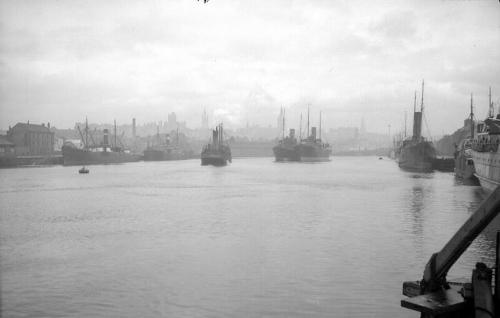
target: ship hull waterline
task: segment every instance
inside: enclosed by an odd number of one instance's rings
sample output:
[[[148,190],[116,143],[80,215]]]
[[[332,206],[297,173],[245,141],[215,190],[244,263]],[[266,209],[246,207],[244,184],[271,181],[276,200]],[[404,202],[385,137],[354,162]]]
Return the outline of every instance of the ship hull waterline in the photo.
[[[104,152],[106,151],[98,152],[88,151],[76,149],[64,149],[63,152],[63,163],[65,166],[78,165],[88,165],[111,164],[115,164],[131,162],[136,162],[141,159],[139,155],[121,152]]]
[[[277,147],[273,147],[273,152],[275,157],[275,161],[280,162],[296,162],[300,161],[300,156],[296,150],[295,147],[291,148],[276,146]]]
[[[500,185],[500,165],[497,164],[500,160],[500,154],[497,152],[484,152],[472,151],[472,158],[474,162],[475,170],[474,174],[478,179],[480,184],[484,191],[488,193],[493,191],[496,187]]]
[[[228,160],[222,157],[216,156],[208,156],[206,157],[202,157],[201,160],[201,165],[204,166],[210,165],[215,166],[226,166]]]
[[[298,146],[298,150],[301,162],[325,162],[330,161],[331,149],[332,148],[324,147],[320,144],[315,143],[313,144],[301,144]]]

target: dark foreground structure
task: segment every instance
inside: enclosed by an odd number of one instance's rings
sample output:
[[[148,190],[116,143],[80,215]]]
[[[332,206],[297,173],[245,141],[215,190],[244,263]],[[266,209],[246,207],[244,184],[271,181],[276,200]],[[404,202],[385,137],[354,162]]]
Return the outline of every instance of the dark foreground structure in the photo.
[[[401,306],[421,312],[421,317],[451,318],[460,317],[474,317],[478,318],[489,317],[500,317],[500,281],[499,277],[500,255],[500,231],[496,233],[497,240],[496,244],[495,287],[495,292],[492,291],[492,270],[483,263],[477,263],[472,272],[472,281],[468,283],[453,283],[446,280],[447,273],[472,242],[492,221],[497,223],[495,219],[500,213],[500,187],[497,187],[482,203],[471,216],[440,251],[432,255],[425,268],[422,280],[403,282],[403,294],[409,297],[401,301]],[[495,230],[500,230],[499,226]]]

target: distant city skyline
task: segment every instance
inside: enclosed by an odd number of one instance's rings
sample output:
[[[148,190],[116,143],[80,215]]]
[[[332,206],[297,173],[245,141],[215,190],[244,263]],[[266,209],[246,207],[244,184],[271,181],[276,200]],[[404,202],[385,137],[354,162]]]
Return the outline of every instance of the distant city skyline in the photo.
[[[470,93],[474,94],[476,118],[484,118],[488,111],[488,89],[490,85],[497,113],[500,103],[500,4],[496,1],[400,1],[396,2],[326,1],[301,2],[285,0],[271,2],[215,0],[204,3],[196,1],[148,1],[64,2],[50,0],[42,2],[22,1],[0,1],[0,129],[4,130],[18,122],[49,123],[58,128],[71,128],[86,117],[97,123],[129,123],[136,117],[138,124],[167,119],[172,111],[191,128],[200,127],[202,114],[205,109],[211,126],[220,121],[234,129],[250,124],[264,127],[275,126],[281,107],[286,107],[288,127],[299,128],[300,113],[304,117],[310,105],[312,120],[317,121],[321,110],[324,129],[343,127],[359,127],[363,116],[367,131],[386,133],[390,124],[392,134],[403,129],[405,110],[411,127],[414,91],[420,92],[421,80],[425,80],[425,117],[431,135],[450,133],[461,127],[469,112]]]

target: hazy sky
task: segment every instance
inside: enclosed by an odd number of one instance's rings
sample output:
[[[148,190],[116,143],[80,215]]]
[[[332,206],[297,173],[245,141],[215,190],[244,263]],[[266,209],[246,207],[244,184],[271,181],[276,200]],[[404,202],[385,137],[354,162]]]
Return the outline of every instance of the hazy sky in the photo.
[[[389,123],[393,132],[404,125],[404,110],[412,111],[414,90],[420,90],[421,80],[425,79],[425,111],[430,132],[434,135],[450,132],[459,127],[469,111],[470,93],[474,93],[478,117],[485,117],[488,105],[488,86],[492,86],[494,101],[500,103],[500,4],[497,0],[487,1],[304,1],[211,0],[206,4],[194,0],[160,1],[35,1],[2,1],[0,6],[0,128],[4,129],[18,121],[49,122],[60,128],[67,128],[88,116],[90,121],[129,123],[134,116],[139,123],[164,120],[172,110],[191,127],[199,127],[202,110],[206,108],[211,120],[222,120],[230,127],[254,124],[275,126],[280,107],[286,106],[289,122],[297,127],[299,114],[311,106],[311,115],[316,121],[319,109],[323,111],[323,124],[327,129],[342,126],[359,126],[363,115],[369,131],[387,132]]]

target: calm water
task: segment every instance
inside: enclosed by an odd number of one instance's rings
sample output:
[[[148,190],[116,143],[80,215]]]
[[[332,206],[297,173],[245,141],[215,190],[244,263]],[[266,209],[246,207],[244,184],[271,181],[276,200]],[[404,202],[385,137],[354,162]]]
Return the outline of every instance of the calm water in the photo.
[[[402,281],[420,279],[426,262],[452,235],[467,218],[483,197],[479,187],[462,185],[449,173],[416,174],[400,171],[393,161],[372,157],[352,158],[335,156],[331,162],[316,164],[279,164],[269,158],[235,159],[232,165],[223,168],[201,167],[198,161],[139,163],[90,167],[90,175],[79,175],[76,167],[55,167],[0,170],[0,216],[1,314],[6,317],[356,317],[418,317],[417,313],[400,308]],[[450,273],[449,278],[469,278],[476,260],[493,264],[494,236],[485,235],[478,238]]]

